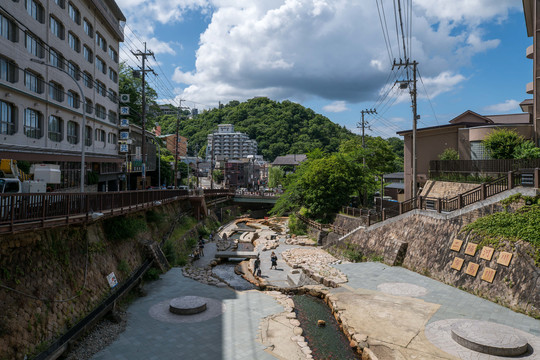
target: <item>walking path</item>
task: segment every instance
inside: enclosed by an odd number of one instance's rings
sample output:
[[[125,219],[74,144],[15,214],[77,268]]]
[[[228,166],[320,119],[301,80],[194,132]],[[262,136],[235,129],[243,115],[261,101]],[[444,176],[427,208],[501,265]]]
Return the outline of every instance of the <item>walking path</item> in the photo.
[[[95,360],[201,359],[224,360],[284,359],[291,360],[307,358],[302,351],[295,350],[297,335],[292,324],[297,320],[283,312],[291,309],[286,297],[254,290],[236,291],[229,288],[207,285],[185,277],[180,268],[173,268],[159,280],[146,286],[147,296],[136,300],[128,309],[129,318],[126,331],[111,345],[94,356]],[[460,319],[481,320],[508,326],[514,329],[513,333],[527,340],[536,352],[520,357],[527,360],[540,359],[540,321],[515,312],[491,302],[400,267],[390,267],[380,263],[348,263],[333,266],[347,276],[349,282],[327,290],[329,298],[343,322],[343,327],[356,334],[355,339],[360,345],[369,345],[369,352],[381,359],[466,359],[489,360],[504,358],[472,352],[451,339],[449,328]],[[262,251],[259,246],[255,249],[260,254],[263,279],[267,284],[283,287],[291,287],[287,279],[294,270],[283,259],[283,251],[300,247],[295,245],[287,245],[280,238],[279,247],[274,250],[278,256],[278,270],[270,270],[270,251]],[[208,310],[191,318],[176,318],[167,311],[168,301],[174,298],[189,295],[208,298]],[[213,259],[216,244],[208,243],[205,247],[205,255],[192,265],[206,267]]]

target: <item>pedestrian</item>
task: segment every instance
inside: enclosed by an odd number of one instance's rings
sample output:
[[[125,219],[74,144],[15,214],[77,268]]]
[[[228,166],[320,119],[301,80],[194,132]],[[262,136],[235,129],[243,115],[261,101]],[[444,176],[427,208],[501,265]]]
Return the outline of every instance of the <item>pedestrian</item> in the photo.
[[[278,259],[276,254],[274,253],[276,252],[272,252],[271,255],[270,260],[271,258],[271,265],[270,269],[275,268],[273,269],[277,269],[277,259]]]
[[[200,237],[198,245],[199,249],[199,252],[200,256],[204,256],[204,243],[202,239],[202,235],[201,238]]]
[[[260,277],[261,276],[260,261],[259,255],[257,255],[257,257],[254,262],[254,267],[253,274]]]
[[[209,242],[212,242],[213,240],[213,233],[212,231],[209,235]]]

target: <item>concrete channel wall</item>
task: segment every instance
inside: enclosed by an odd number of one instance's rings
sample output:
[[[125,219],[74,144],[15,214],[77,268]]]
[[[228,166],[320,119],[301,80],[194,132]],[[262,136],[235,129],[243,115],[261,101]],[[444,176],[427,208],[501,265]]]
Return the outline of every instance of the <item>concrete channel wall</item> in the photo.
[[[367,259],[374,258],[381,259],[389,265],[400,265],[414,271],[488,299],[510,308],[536,317],[540,317],[540,268],[535,264],[532,245],[522,241],[501,243],[499,247],[495,248],[490,261],[481,256],[481,246],[472,254],[465,254],[469,242],[473,246],[482,242],[481,238],[472,239],[468,234],[460,232],[463,227],[481,217],[505,210],[500,200],[519,192],[529,196],[537,195],[534,190],[520,189],[512,189],[497,196],[452,213],[440,214],[430,211],[413,211],[374,225],[366,229],[359,229],[340,241],[337,234],[329,234],[323,242],[328,249],[342,254],[346,251],[354,251],[362,253]],[[338,216],[335,222],[353,229],[355,225],[354,219]],[[504,252],[512,254],[510,264],[506,266],[498,262]],[[454,261],[460,262],[459,258],[463,260],[459,270],[452,268]],[[462,241],[461,247],[451,249],[455,239]],[[495,269],[495,275],[491,283],[486,274]]]

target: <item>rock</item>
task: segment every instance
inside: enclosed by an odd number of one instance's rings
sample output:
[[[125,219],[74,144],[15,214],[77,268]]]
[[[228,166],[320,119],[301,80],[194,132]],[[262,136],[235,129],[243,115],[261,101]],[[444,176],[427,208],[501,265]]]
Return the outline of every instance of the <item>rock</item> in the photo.
[[[326,324],[327,323],[323,320],[318,320],[317,325],[320,327],[324,327]]]
[[[293,333],[296,335],[302,335],[303,333],[303,329],[300,327],[296,327],[293,329]]]
[[[290,312],[286,314],[286,318],[289,319],[296,319],[296,313],[294,312]]]
[[[300,326],[300,322],[296,319],[290,319],[289,321],[291,325],[295,326],[296,327]]]

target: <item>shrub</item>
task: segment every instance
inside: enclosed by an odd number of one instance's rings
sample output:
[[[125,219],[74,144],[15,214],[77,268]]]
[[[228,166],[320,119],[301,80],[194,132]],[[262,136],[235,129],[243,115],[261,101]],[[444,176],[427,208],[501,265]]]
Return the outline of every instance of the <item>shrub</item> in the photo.
[[[534,142],[533,142],[529,140],[528,141],[524,141],[523,143],[516,147],[513,154],[515,159],[536,159],[540,158],[540,148],[535,146]]]
[[[297,218],[295,214],[291,214],[289,217],[289,232],[293,234],[300,235],[306,235],[307,233],[307,226],[301,221]]]
[[[440,160],[459,160],[459,155],[458,151],[452,148],[447,148],[438,156]]]
[[[523,137],[518,134],[515,130],[502,128],[491,131],[482,142],[483,145],[489,154],[493,159],[513,159],[516,147],[520,146],[524,141]]]
[[[136,217],[119,216],[117,217],[109,218],[104,221],[103,225],[105,233],[108,239],[112,241],[119,241],[135,237],[139,232],[147,230],[146,223],[142,218]]]
[[[150,210],[146,212],[146,221],[149,223],[154,223],[158,225],[159,225],[164,221],[165,217],[164,215],[160,213],[153,210]]]

